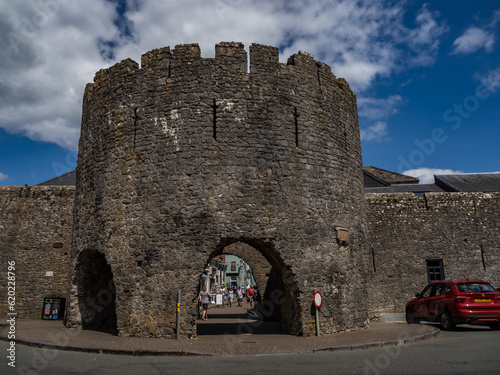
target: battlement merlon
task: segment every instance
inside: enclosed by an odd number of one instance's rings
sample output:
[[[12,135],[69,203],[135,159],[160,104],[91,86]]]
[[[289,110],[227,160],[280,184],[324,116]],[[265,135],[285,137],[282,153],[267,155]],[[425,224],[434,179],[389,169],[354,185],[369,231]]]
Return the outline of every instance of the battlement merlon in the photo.
[[[253,43],[250,47],[250,73],[256,73],[273,72],[277,70],[279,65],[279,48],[260,44]]]
[[[215,48],[215,61],[218,66],[230,72],[237,73],[247,73],[248,57],[247,52],[246,52],[242,43],[234,42],[222,42],[217,44]]]
[[[121,61],[106,69],[102,69],[97,72],[94,77],[94,83],[99,84],[105,81],[117,82],[121,82],[129,80],[131,76],[133,76],[139,68],[139,66],[137,62],[130,58]]]
[[[307,69],[316,70],[317,64],[318,62],[315,60],[313,55],[309,53],[303,51],[299,51],[298,53],[291,56],[289,58],[286,65],[299,66],[303,67]]]
[[[157,71],[162,77],[168,75],[169,73],[171,61],[171,52],[170,47],[164,47],[149,51],[141,56],[141,69],[145,69],[148,74],[150,73],[157,74]]]
[[[141,70],[146,70],[146,74],[155,74],[159,77],[174,75],[173,68],[178,69],[184,65],[205,61],[211,63],[215,66],[225,70],[229,73],[247,73],[248,57],[243,44],[238,42],[221,42],[215,46],[215,59],[202,59],[199,45],[195,43],[176,45],[173,50],[167,47],[152,50],[142,55],[141,60]],[[341,89],[354,95],[345,79],[337,78],[332,74],[330,66],[324,63],[316,61],[313,55],[302,51],[291,56],[285,65],[279,62],[279,49],[276,47],[253,43],[250,47],[250,74],[272,74],[282,68],[302,69],[311,74],[318,74],[323,82],[331,82]],[[106,80],[121,81],[127,80],[140,69],[136,61],[128,58],[106,69],[102,69],[97,72],[94,78],[95,83]]]

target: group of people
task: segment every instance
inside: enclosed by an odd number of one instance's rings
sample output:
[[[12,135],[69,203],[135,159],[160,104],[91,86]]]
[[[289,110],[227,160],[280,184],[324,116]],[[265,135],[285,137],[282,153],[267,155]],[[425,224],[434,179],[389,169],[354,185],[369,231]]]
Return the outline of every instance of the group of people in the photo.
[[[238,307],[243,307],[243,300],[246,296],[251,308],[255,307],[257,300],[257,292],[252,283],[246,287],[233,287],[229,286],[226,288],[225,286],[215,291],[215,294],[223,294],[223,306],[226,299],[231,308],[233,303],[236,295]],[[204,284],[198,296],[198,302],[203,306],[202,320],[207,320],[208,318],[207,314],[208,306],[211,302],[212,297],[210,293]]]

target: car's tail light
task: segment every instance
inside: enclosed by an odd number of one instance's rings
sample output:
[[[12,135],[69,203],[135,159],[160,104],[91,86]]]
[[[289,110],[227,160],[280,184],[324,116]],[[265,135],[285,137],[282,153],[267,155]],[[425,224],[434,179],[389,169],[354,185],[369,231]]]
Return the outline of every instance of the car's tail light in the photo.
[[[457,303],[465,304],[470,302],[470,297],[464,296],[456,296],[455,298]]]
[[[498,296],[495,297],[495,298],[497,302],[500,302],[500,295]]]

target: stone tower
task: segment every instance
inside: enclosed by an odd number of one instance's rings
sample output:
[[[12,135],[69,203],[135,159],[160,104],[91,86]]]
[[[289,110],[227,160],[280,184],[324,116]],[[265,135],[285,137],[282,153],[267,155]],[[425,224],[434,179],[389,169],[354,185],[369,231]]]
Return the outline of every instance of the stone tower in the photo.
[[[119,335],[171,337],[175,334],[176,296],[181,289],[181,336],[195,336],[195,302],[202,272],[212,257],[234,248],[251,266],[259,257],[268,262],[270,271],[263,276],[268,285],[259,285],[264,315],[279,319],[283,330],[296,335],[314,335],[313,293],[317,290],[323,294],[320,322],[322,334],[367,327],[365,211],[360,140],[355,96],[344,79],[336,79],[328,66],[303,53],[293,55],[286,64],[280,64],[278,48],[251,44],[249,71],[246,52],[242,43],[219,43],[214,58],[202,58],[197,43],[153,50],[142,56],[141,67],[130,58],[99,72],[85,90],[79,150],[67,326],[116,328]]]

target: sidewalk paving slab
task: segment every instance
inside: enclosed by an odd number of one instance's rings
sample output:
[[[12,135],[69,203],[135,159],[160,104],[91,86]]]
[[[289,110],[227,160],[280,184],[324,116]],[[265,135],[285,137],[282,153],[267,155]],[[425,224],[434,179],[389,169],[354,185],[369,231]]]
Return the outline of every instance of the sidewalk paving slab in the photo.
[[[183,339],[179,340],[154,338],[120,337],[101,332],[84,330],[67,330],[61,321],[18,320],[16,324],[16,344],[22,344],[37,347],[46,347],[54,349],[115,354],[140,355],[235,355],[313,352],[366,349],[407,344],[416,342],[438,336],[440,332],[437,327],[430,325],[409,325],[401,323],[371,323],[370,328],[366,330],[315,337],[298,337],[286,334],[238,335],[215,335],[199,336],[195,339]],[[10,341],[7,337],[9,327],[3,321],[0,325],[0,339]]]
[[[315,337],[299,337],[272,331],[262,334],[228,334],[200,335],[194,339],[182,339],[178,340],[161,338],[119,337],[108,333],[96,331],[67,329],[61,321],[47,321],[27,319],[18,319],[15,326],[16,344],[64,350],[131,355],[246,355],[264,355],[268,354],[337,351],[369,349],[413,343],[438,336],[440,332],[437,326],[428,324],[412,325],[400,322],[371,322],[368,329]],[[198,325],[212,324],[214,329],[219,323],[226,327],[231,321],[235,325],[256,322],[241,316],[237,319],[217,319],[217,314],[209,309],[209,318],[207,322],[197,321]],[[8,341],[9,326],[6,319],[1,319],[0,324],[0,339]],[[234,316],[235,307],[218,310],[219,315]]]

